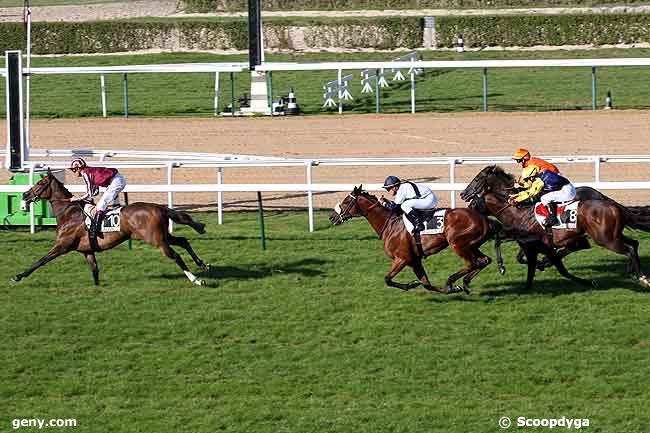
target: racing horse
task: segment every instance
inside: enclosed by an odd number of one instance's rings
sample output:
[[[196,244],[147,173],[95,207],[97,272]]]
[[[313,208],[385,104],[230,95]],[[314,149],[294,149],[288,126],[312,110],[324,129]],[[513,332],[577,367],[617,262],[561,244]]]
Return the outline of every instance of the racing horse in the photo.
[[[359,185],[335,208],[329,219],[333,225],[339,225],[354,217],[364,216],[384,243],[384,251],[392,261],[391,270],[385,275],[385,283],[389,286],[398,288],[406,291],[422,285],[427,290],[448,294],[463,291],[470,293],[469,283],[481,270],[491,263],[491,259],[478,249],[487,240],[492,228],[488,220],[477,212],[470,209],[452,209],[445,212],[443,233],[434,235],[421,234],[421,247],[416,244],[416,240],[405,227],[402,216],[382,206],[377,197],[365,191]],[[422,263],[424,258],[442,251],[449,246],[465,261],[466,267],[448,277],[445,288],[437,288],[431,284]],[[407,266],[411,266],[418,279],[405,284],[396,282],[392,279]],[[453,283],[463,277],[463,289]]]
[[[576,229],[553,230],[552,244],[545,234],[545,230],[535,219],[532,206],[517,207],[508,203],[508,191],[512,185],[514,178],[499,166],[488,166],[481,170],[461,193],[461,199],[472,202],[472,207],[482,208],[484,212],[493,215],[503,224],[504,231],[516,239],[524,251],[528,262],[527,289],[531,288],[535,273],[538,251],[545,254],[562,275],[580,284],[593,285],[592,282],[571,275],[562,264],[562,257],[555,251],[555,247],[563,247],[568,251],[583,248],[587,235],[597,244],[614,252],[627,256],[629,260],[629,273],[643,286],[650,287],[650,280],[642,273],[638,251],[638,241],[625,236],[623,232],[625,227],[650,232],[650,209],[642,207],[630,209],[604,196],[591,195],[594,199],[588,198],[580,200],[577,210]],[[588,193],[581,196],[589,197]]]
[[[181,257],[171,246],[178,246],[187,250],[197,266],[205,270],[209,268],[195,253],[186,238],[174,236],[168,232],[168,219],[180,224],[188,225],[202,235],[205,231],[204,224],[194,221],[190,215],[157,204],[140,202],[134,203],[121,209],[120,231],[104,233],[102,238],[97,239],[97,248],[93,248],[85,224],[86,215],[81,202],[69,202],[72,195],[58,179],[48,170],[48,174],[23,194],[23,200],[28,204],[40,199],[50,201],[57,223],[55,244],[48,253],[27,269],[12,278],[12,282],[17,282],[30,275],[37,269],[58,257],[72,251],[77,251],[84,255],[92,272],[95,285],[99,285],[99,269],[94,252],[111,249],[130,238],[142,240],[160,249],[163,254],[176,262],[191,282],[201,286],[206,283],[191,273]]]

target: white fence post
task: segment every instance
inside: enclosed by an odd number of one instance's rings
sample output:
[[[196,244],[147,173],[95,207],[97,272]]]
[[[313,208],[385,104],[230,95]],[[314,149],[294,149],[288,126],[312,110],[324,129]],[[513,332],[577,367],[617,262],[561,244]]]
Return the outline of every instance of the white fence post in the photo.
[[[600,181],[600,156],[595,156],[594,166],[595,170],[595,182],[599,183]]]
[[[103,117],[107,117],[106,91],[105,76],[103,73],[100,77],[101,89],[102,112]]]
[[[314,233],[314,218],[312,185],[312,171],[313,161],[307,161],[307,185],[309,189],[307,193],[308,199],[309,226],[309,231]]]
[[[455,183],[455,169],[456,161],[457,160],[454,159],[450,160],[450,183],[453,184]],[[456,191],[452,189],[450,193],[450,207],[455,209],[456,205]]]
[[[219,77],[220,73],[218,71],[216,73],[215,71],[215,76],[214,97],[214,116],[218,116],[218,112],[219,94],[220,86]]]
[[[29,206],[30,218],[30,233],[33,234],[35,233],[35,219],[34,206],[34,202],[32,201]],[[30,189],[34,184],[34,166],[32,165],[30,166],[29,177],[29,183]]]
[[[219,225],[223,224],[223,192],[218,190],[217,195],[217,200],[218,222]],[[222,186],[223,182],[223,167],[219,167],[217,173],[217,184]]]

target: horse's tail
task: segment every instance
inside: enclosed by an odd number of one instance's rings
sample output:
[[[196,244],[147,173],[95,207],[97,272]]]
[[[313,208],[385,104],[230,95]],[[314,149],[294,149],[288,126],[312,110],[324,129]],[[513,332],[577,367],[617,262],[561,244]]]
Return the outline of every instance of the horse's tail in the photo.
[[[190,226],[192,228],[196,231],[201,234],[205,234],[205,224],[196,221],[187,213],[179,211],[165,207],[164,208],[169,219],[170,219],[176,223]]]
[[[640,206],[626,207],[617,203],[616,203],[618,207],[622,210],[625,217],[625,223],[627,227],[632,229],[650,232],[650,206]]]

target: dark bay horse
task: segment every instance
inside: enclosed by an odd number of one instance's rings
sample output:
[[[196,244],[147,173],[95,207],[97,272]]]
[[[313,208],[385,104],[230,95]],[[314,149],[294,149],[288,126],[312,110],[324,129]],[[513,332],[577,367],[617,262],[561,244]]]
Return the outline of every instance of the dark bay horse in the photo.
[[[498,166],[488,166],[476,175],[461,194],[461,198],[467,201],[472,201],[473,205],[484,208],[486,212],[501,220],[505,232],[516,239],[525,251],[528,263],[527,289],[531,289],[535,271],[538,250],[546,254],[562,275],[582,284],[591,284],[591,282],[573,276],[565,269],[554,247],[564,247],[567,251],[583,248],[587,235],[597,244],[614,252],[627,256],[630,261],[629,271],[640,284],[650,287],[650,280],[642,273],[638,253],[638,242],[622,234],[625,227],[650,232],[650,211],[642,207],[630,209],[604,196],[593,199],[581,199],[578,208],[576,229],[553,230],[553,240],[552,245],[545,234],[545,230],[536,220],[531,206],[515,206],[508,203],[508,192],[515,179]]]
[[[421,235],[423,256],[419,251],[415,239],[406,229],[401,216],[382,206],[377,197],[366,192],[360,186],[355,188],[337,207],[330,217],[331,224],[338,225],[351,218],[364,216],[384,243],[384,251],[392,261],[391,270],[385,275],[385,281],[388,286],[409,290],[422,285],[428,290],[447,294],[463,291],[470,293],[469,285],[472,279],[484,268],[491,263],[491,259],[478,249],[487,240],[490,230],[490,225],[487,219],[472,209],[455,209],[447,210],[444,221],[444,233],[435,235]],[[437,288],[430,283],[421,259],[444,250],[448,246],[465,261],[466,267],[455,273],[448,278],[445,288]],[[411,266],[418,279],[407,284],[397,283],[393,279],[405,266]],[[463,288],[453,285],[461,276],[463,280]]]
[[[163,254],[176,262],[191,282],[201,286],[205,282],[193,275],[189,270],[180,255],[171,248],[172,245],[185,248],[199,267],[204,269],[208,267],[195,253],[186,238],[171,235],[168,230],[169,219],[180,224],[188,225],[201,234],[205,232],[204,224],[194,221],[188,214],[155,204],[138,202],[122,208],[121,215],[120,231],[104,233],[102,238],[97,239],[99,251],[109,250],[130,238],[142,240],[160,249]],[[85,222],[86,217],[81,202],[69,202],[72,195],[59,180],[48,171],[48,175],[23,194],[23,199],[28,203],[41,199],[50,201],[57,223],[55,244],[47,254],[26,270],[12,278],[13,282],[18,282],[52,260],[71,251],[78,251],[84,255],[92,272],[95,285],[99,285],[99,270],[95,256],[96,249],[92,248]]]

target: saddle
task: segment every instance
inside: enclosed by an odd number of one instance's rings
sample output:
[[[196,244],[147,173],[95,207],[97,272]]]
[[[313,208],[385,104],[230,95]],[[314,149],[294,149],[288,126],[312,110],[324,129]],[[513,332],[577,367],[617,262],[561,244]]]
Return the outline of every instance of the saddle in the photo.
[[[416,211],[420,219],[423,223],[425,227],[424,231],[418,232],[421,234],[432,235],[444,233],[444,220],[447,209],[425,209]],[[413,229],[413,225],[404,214],[403,216],[403,220],[407,230],[412,233]]]
[[[571,201],[559,203],[557,205],[557,218],[559,222],[553,226],[553,229],[577,229],[577,220],[579,200],[571,200]],[[534,211],[533,211],[536,221],[543,227],[545,227],[545,222],[549,216],[548,209],[540,202],[536,202],[533,207]]]
[[[108,209],[104,215],[101,226],[99,231],[102,233],[113,232],[120,232],[121,223],[121,213],[122,207],[114,207]],[[96,206],[90,203],[84,204],[84,211],[86,214],[85,223],[87,228],[89,229],[92,221],[96,214]]]

